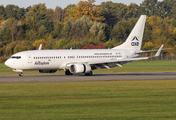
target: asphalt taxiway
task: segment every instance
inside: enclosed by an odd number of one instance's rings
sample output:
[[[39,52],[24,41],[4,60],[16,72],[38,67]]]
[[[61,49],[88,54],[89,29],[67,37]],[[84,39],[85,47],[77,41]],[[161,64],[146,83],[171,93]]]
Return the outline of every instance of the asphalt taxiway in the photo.
[[[46,75],[42,74],[36,75],[25,75],[22,77],[17,76],[19,75],[4,75],[0,76],[0,83],[7,82],[54,82],[71,81],[110,81],[115,80],[113,81],[122,80],[158,80],[171,79],[175,79],[176,81],[176,72],[156,72],[154,73],[126,73],[108,74],[94,74],[93,76],[75,75],[70,76],[62,75],[50,74]]]

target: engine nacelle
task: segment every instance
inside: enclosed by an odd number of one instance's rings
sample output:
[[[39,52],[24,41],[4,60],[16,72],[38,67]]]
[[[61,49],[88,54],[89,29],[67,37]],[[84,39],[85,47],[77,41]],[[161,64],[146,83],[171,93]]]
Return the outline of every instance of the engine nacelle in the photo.
[[[39,73],[54,73],[58,70],[38,70]]]
[[[79,63],[81,64],[77,63],[75,64],[73,64],[69,67],[69,71],[72,73],[88,73],[92,70],[91,69],[90,65],[84,64],[83,64]]]

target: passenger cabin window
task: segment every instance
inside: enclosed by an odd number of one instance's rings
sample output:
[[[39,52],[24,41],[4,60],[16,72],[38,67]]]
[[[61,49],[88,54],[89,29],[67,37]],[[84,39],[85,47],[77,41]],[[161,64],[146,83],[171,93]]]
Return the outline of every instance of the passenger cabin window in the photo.
[[[53,56],[51,57],[33,57],[33,59],[61,59],[61,56]],[[14,59],[14,56],[10,57],[12,58],[13,57]],[[71,57],[69,58],[73,58],[75,57]],[[15,57],[16,57],[16,56],[15,55]],[[64,57],[65,59],[65,56]],[[20,58],[21,58],[21,57],[20,56]],[[19,59],[19,58],[18,57],[18,59]]]

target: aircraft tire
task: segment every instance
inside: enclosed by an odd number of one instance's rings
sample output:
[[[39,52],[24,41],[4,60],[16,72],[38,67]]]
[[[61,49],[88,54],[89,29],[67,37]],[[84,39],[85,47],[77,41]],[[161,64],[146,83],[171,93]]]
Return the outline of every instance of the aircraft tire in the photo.
[[[65,75],[74,75],[68,70],[66,70],[65,73]]]
[[[91,70],[89,73],[85,73],[85,76],[92,76],[93,74],[93,72]]]
[[[22,71],[20,74],[19,72],[19,76],[22,77],[23,75]]]

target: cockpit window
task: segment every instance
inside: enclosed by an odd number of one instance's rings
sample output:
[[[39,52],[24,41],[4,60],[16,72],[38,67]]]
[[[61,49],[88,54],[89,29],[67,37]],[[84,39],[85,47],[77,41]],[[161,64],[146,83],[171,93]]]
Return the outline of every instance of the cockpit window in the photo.
[[[16,59],[21,59],[21,56],[11,56],[11,58]]]

